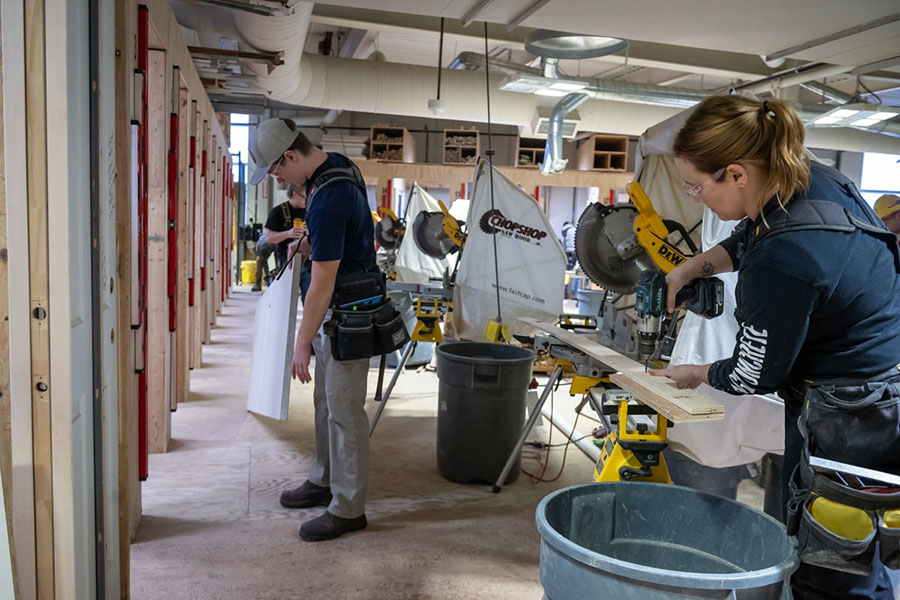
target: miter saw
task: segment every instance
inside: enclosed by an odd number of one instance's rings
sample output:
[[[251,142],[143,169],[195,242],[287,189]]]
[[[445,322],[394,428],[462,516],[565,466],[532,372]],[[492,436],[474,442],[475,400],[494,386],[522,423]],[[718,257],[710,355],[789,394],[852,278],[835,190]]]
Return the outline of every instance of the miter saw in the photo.
[[[419,249],[428,256],[441,260],[450,254],[460,251],[465,245],[465,235],[462,230],[463,223],[452,216],[442,201],[438,200],[441,211],[422,211],[416,216],[412,227],[414,240]]]
[[[384,216],[377,221],[375,225],[375,238],[377,243],[384,248],[388,250],[392,250],[398,248],[403,236],[405,233],[405,222],[399,218],[389,209],[385,208],[378,209]]]
[[[676,247],[676,242],[668,238],[678,232],[683,243],[695,254],[698,250],[686,229],[678,222],[662,219],[653,207],[648,196],[638,182],[631,182],[625,187],[632,204],[611,206],[598,204],[590,204],[579,219],[575,239],[575,252],[582,269],[593,282],[611,291],[623,294],[636,293],[635,309],[637,314],[638,350],[640,354],[666,357],[674,340],[672,335],[675,321],[670,321],[662,341],[660,335],[666,320],[666,293],[665,274],[686,261],[687,257]],[[676,301],[688,310],[709,318],[721,314],[724,302],[724,287],[721,280],[714,278],[695,279],[679,291]],[[664,340],[666,348],[657,344]]]

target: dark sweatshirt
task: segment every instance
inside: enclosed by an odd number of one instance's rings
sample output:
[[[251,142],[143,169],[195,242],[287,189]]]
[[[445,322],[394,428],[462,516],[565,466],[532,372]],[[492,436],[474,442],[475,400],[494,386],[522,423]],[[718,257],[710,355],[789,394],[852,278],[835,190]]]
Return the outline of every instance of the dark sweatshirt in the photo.
[[[752,243],[763,216],[752,222],[747,218],[731,237],[721,242],[738,271],[736,319],[740,325],[733,357],[712,363],[709,372],[710,386],[734,394],[767,393],[782,390],[789,384],[839,378],[864,379],[884,372],[900,363],[900,280],[889,244],[878,236],[858,229],[852,232],[809,230],[770,235]],[[827,166],[812,162],[809,191],[794,195],[787,208],[808,199],[836,202],[865,222],[881,223],[847,178]],[[782,210],[773,198],[764,208],[763,215]]]

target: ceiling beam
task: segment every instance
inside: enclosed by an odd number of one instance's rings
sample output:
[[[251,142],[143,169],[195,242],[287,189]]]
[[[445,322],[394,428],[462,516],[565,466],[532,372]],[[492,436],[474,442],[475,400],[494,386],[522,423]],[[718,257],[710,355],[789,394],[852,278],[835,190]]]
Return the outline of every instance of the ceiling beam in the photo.
[[[480,15],[482,11],[486,9],[495,0],[479,0],[470,10],[466,12],[462,19],[463,27],[467,27]]]
[[[533,3],[520,13],[513,18],[507,25],[507,31],[511,31],[520,25],[526,19],[532,15],[549,2],[551,0],[535,0]]]
[[[819,46],[885,25],[895,22],[900,20],[900,13],[895,13],[890,15],[862,24],[830,34],[766,55],[766,60],[771,61],[797,53],[807,49]]]
[[[647,42],[631,41],[627,60],[630,65],[664,69],[680,72],[689,71],[696,74],[729,79],[755,80],[777,71],[765,66],[758,56],[738,53],[714,51]],[[398,33],[429,31],[437,36],[439,20],[431,17],[360,9],[348,9],[331,5],[316,4],[310,20],[315,23],[337,27],[346,27]],[[505,26],[488,23],[489,45],[524,51],[524,38],[533,28],[519,27],[512,31],[507,31]],[[463,27],[459,21],[448,19],[445,25],[445,40],[483,44],[483,36],[471,33]],[[608,56],[597,61],[620,65],[625,60],[625,56]],[[789,60],[786,64],[791,66],[803,63]]]

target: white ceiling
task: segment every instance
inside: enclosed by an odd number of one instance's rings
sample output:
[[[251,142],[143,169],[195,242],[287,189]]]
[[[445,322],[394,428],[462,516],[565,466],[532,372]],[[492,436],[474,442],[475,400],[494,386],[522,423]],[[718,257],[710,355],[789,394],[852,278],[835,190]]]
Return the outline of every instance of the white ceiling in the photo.
[[[551,0],[522,23],[523,27],[550,29],[580,33],[615,36],[627,39],[722,51],[756,54],[768,54],[899,12],[900,4],[895,0],[865,0],[861,2],[842,0],[635,0],[627,2],[604,0]],[[794,54],[792,58],[855,66],[894,57],[900,62],[900,21]],[[460,19],[483,0],[324,0],[316,4]],[[534,0],[497,0],[488,4],[475,20],[507,24],[532,4]]]

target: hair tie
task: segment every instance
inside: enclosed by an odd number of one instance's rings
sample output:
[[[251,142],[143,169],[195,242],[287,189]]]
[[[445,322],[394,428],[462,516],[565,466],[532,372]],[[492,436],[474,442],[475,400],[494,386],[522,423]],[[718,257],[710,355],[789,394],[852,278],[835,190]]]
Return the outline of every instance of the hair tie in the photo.
[[[768,107],[768,101],[764,101],[762,105],[762,109],[765,116],[769,116],[770,111]],[[774,111],[772,114],[773,114],[774,117]]]

